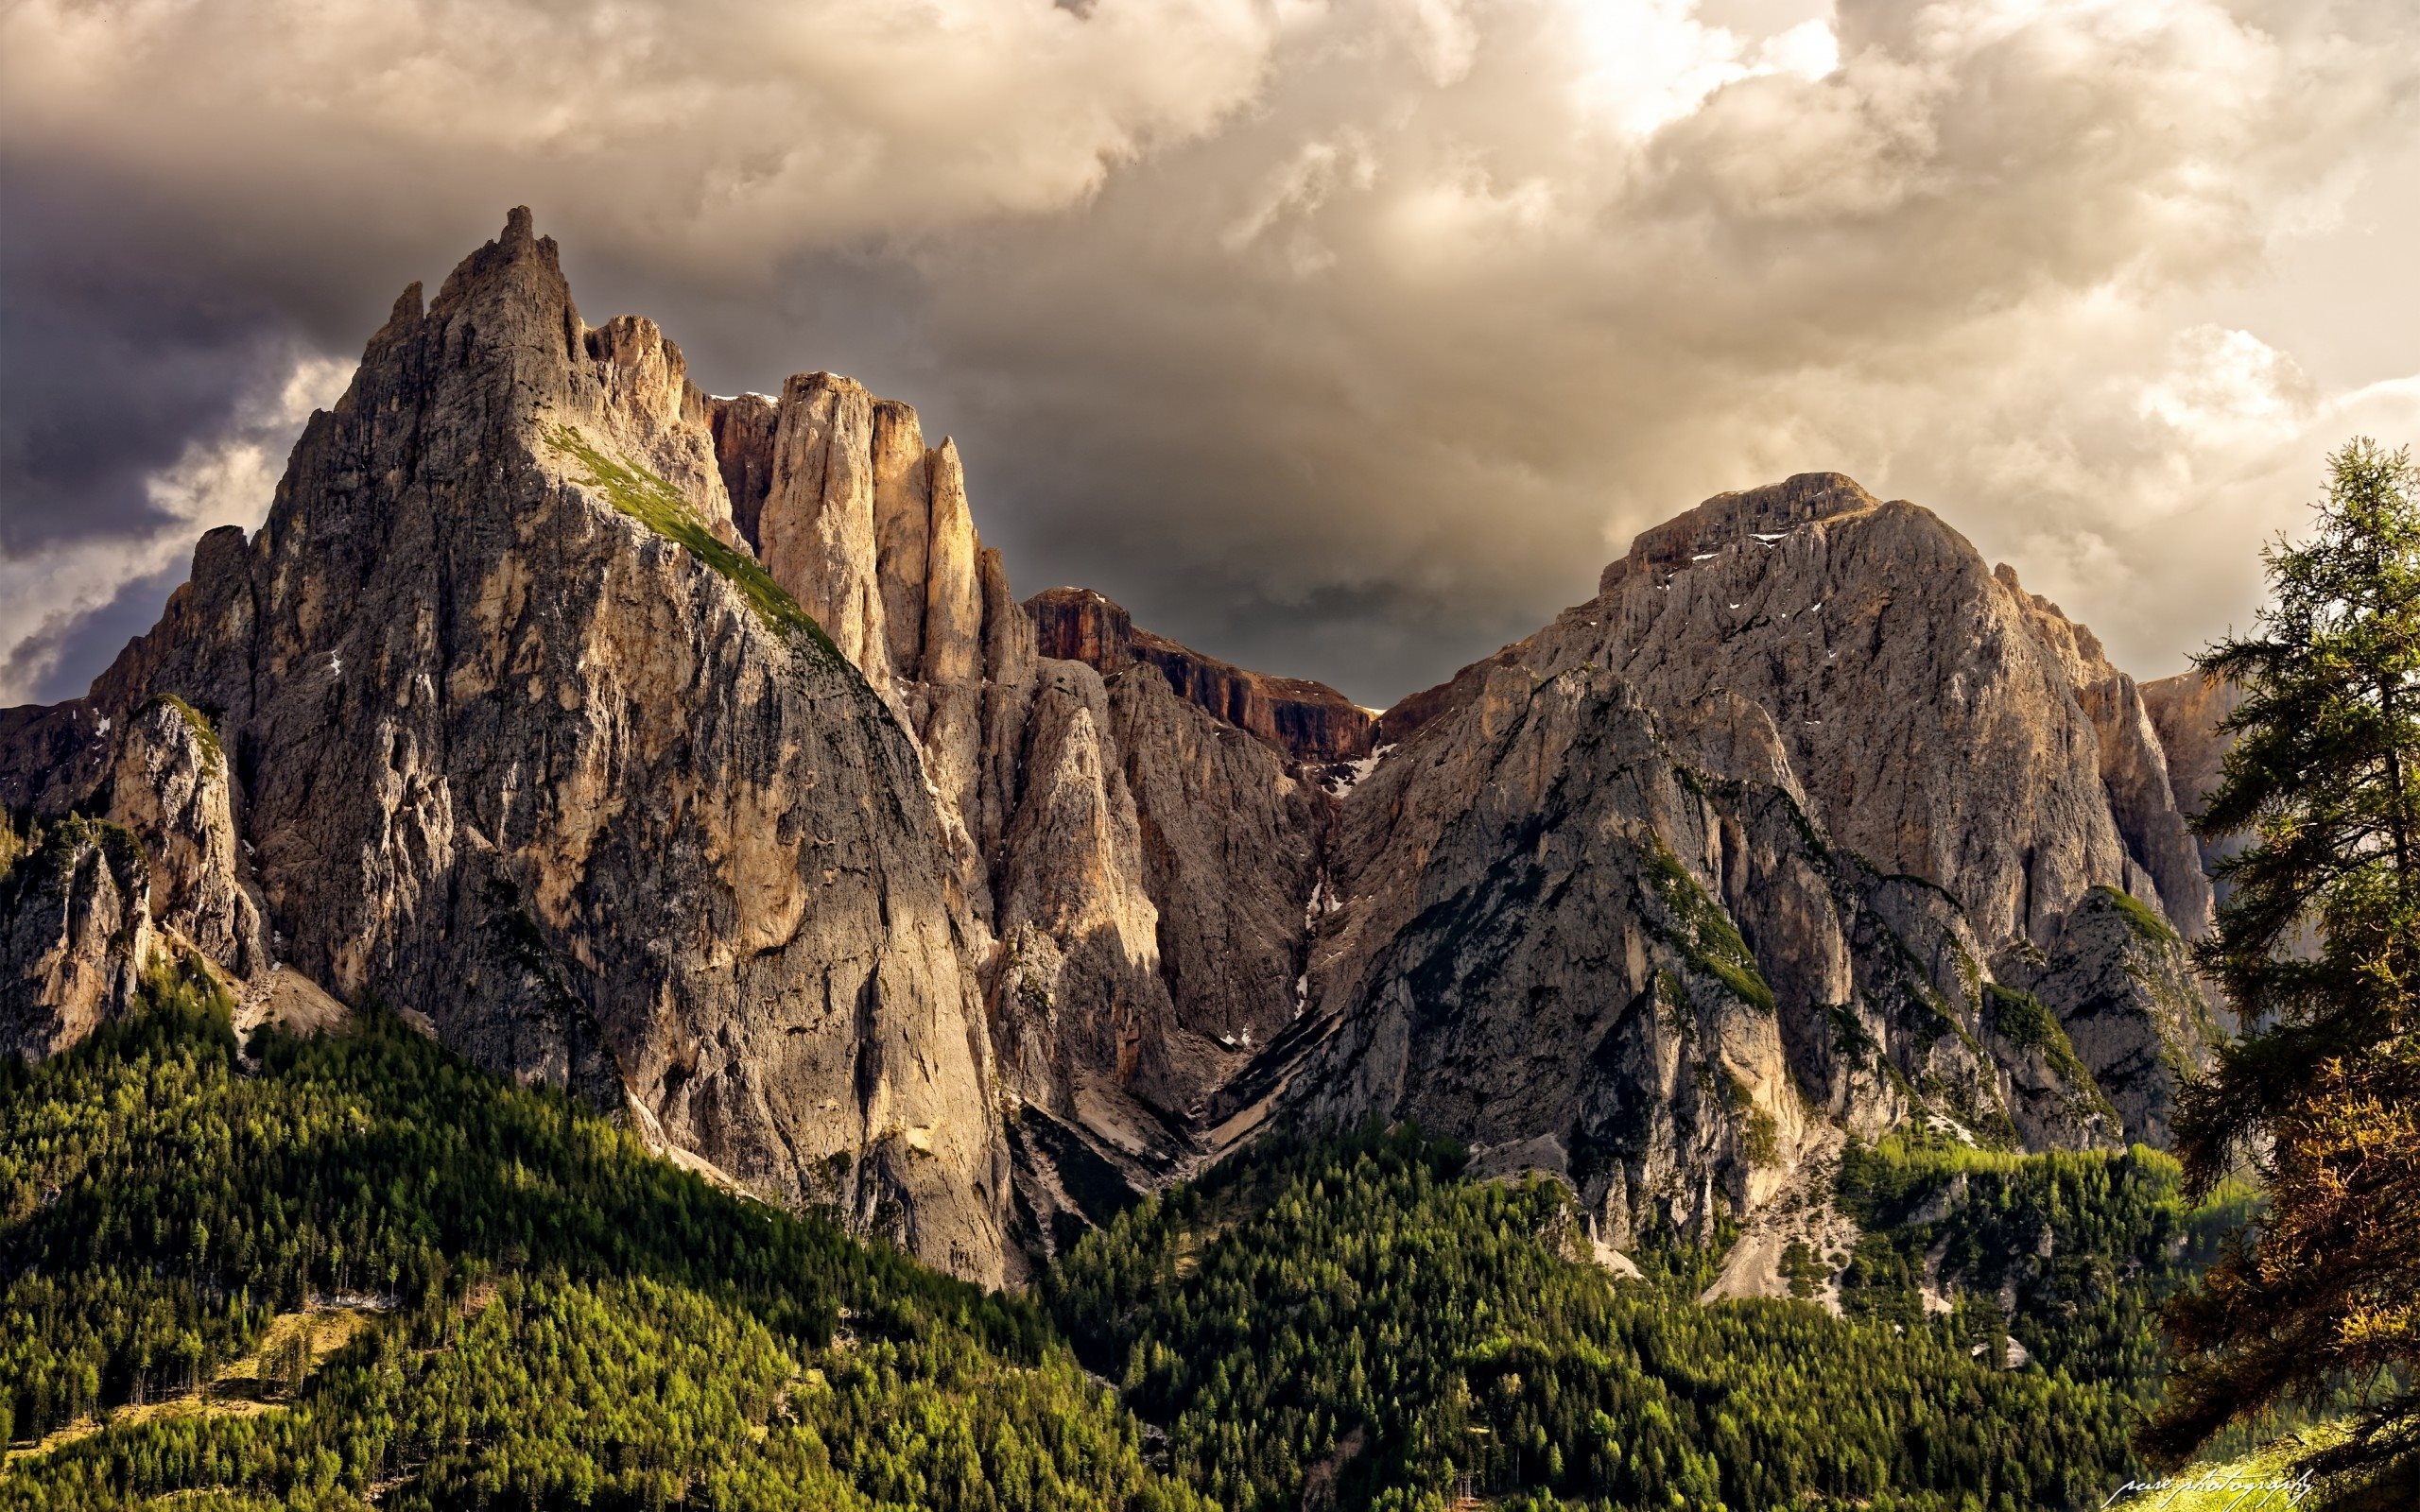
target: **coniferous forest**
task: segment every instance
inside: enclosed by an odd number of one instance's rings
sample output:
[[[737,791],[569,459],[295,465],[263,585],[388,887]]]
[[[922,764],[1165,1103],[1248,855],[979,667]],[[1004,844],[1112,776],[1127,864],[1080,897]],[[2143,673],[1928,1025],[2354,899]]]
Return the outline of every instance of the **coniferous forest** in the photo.
[[[1641,1251],[1645,1280],[1619,1280],[1593,1262],[1564,1187],[1467,1178],[1459,1150],[1407,1127],[1321,1141],[1280,1139],[1134,1208],[1080,1244],[1027,1299],[985,1295],[811,1215],[795,1217],[714,1188],[562,1096],[495,1080],[374,1010],[341,1033],[303,1040],[264,1031],[241,1053],[208,977],[158,971],[143,1012],[45,1064],[0,1071],[0,1408],[13,1440],[0,1506],[1193,1508],[1523,1506],[2031,1508],[2095,1505],[2139,1467],[2127,1442],[2161,1368],[2150,1315],[2241,1207],[2236,1196],[2188,1208],[2164,1155],[2017,1157],[1885,1144],[1843,1160],[1840,1195],[1870,1229],[1846,1266],[1842,1318],[1802,1300],[1698,1303],[1716,1255],[1671,1240]],[[1915,1283],[1930,1249],[1962,1299],[1947,1314],[1924,1307]],[[2014,1312],[1976,1300],[2009,1286]],[[2031,1362],[2004,1369],[2011,1336]]]
[[[306,1041],[262,1034],[240,1058],[223,1004],[202,979],[154,977],[149,1010],[39,1068],[0,1071],[0,1408],[15,1439],[0,1498],[9,1509],[176,1504],[224,1507],[908,1507],[943,1509],[1201,1508],[1202,1499],[1146,1464],[1142,1426],[1081,1371],[1039,1311],[925,1270],[897,1253],[714,1189],[557,1094],[508,1086],[374,1013],[348,1032]],[[293,1324],[306,1308],[358,1328],[323,1357]]]

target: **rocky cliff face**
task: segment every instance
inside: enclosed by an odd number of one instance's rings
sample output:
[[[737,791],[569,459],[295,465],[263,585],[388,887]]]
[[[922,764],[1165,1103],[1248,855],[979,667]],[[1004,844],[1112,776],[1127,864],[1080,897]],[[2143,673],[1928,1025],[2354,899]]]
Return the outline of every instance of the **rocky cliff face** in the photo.
[[[1769,713],[1737,695],[1713,695],[1687,716],[1662,717],[1613,671],[1582,663],[1542,679],[1502,665],[1387,758],[1344,801],[1333,891],[1311,957],[1312,1010],[1223,1107],[1228,1139],[1289,1109],[1326,1122],[1409,1116],[1473,1140],[1484,1165],[1549,1168],[1568,1176],[1615,1244],[1651,1228],[1706,1236],[1719,1218],[1763,1206],[1850,1131],[1870,1137],[1910,1118],[1981,1140],[2071,1147],[2114,1143],[2119,1131],[2101,1095],[2051,1024],[2051,1045],[2010,1044],[1983,945],[1952,897],[1921,878],[1887,872],[1831,840],[1810,815]]]
[[[117,744],[109,816],[131,834],[147,859],[150,884],[148,908],[152,922],[240,978],[260,975],[269,964],[262,943],[260,905],[249,883],[250,868],[240,853],[224,749],[208,718],[171,693],[155,696],[131,714]]]
[[[517,211],[502,236],[467,259],[428,305],[407,289],[337,407],[311,420],[260,533],[213,532],[158,629],[128,649],[89,700],[122,732],[154,698],[174,696],[216,723],[275,958],[351,999],[370,994],[425,1014],[444,1039],[489,1065],[633,1107],[642,1125],[782,1199],[834,1204],[963,1274],[1001,1277],[1008,1176],[977,979],[977,948],[953,903],[944,827],[916,744],[874,688],[743,547],[705,400],[685,381],[680,352],[644,319],[588,328],[571,301],[554,249]],[[803,412],[782,427],[802,448],[838,390],[797,383]],[[776,469],[766,512],[794,522],[806,472]],[[807,519],[789,538],[845,548],[852,538]],[[881,623],[860,599],[856,644]]]
[[[19,1054],[50,1054],[126,1005],[155,936],[314,1022],[375,995],[488,1065],[624,1109],[635,1129],[780,1201],[828,1205],[967,1276],[997,1282],[1125,1199],[1284,1119],[1413,1118],[1474,1143],[1489,1166],[1562,1172],[1616,1240],[1664,1226],[1699,1233],[1810,1186],[1840,1141],[1922,1120],[1951,1137],[2066,1147],[2161,1137],[2176,1078],[2204,1052],[2205,1020],[2178,940],[2206,927],[2209,897],[2178,815],[2162,697],[2110,667],[2097,642],[1924,511],[1824,474],[1714,500],[1641,537],[1586,606],[1374,721],[1328,688],[1236,669],[1144,631],[1099,595],[1058,589],[1021,605],[976,527],[963,460],[907,406],[821,371],[727,400],[699,392],[677,347],[642,318],[586,325],[544,241],[520,212],[428,301],[406,290],[336,409],[311,420],[260,532],[212,531],[159,625],[73,704],[0,713],[0,802],[37,843],[0,881],[0,1032]]]
[[[1816,814],[1838,840],[1884,868],[1934,881],[1957,898],[1987,939],[2020,933],[2047,942],[2066,908],[2096,882],[2121,887],[2202,929],[2207,885],[2179,866],[2186,840],[2155,740],[2130,686],[2095,693],[2114,674],[2092,641],[1919,506],[1876,500],[1839,474],[1806,474],[1768,489],[1720,496],[1645,534],[1603,576],[1599,597],[1481,666],[1518,665],[1536,675],[1586,662],[1613,668],[1657,708],[1681,710],[1716,689],[1729,689],[1769,711]],[[1460,699],[1474,673],[1406,703],[1430,710]],[[2094,698],[2110,706],[2102,721],[2086,705]],[[2162,871],[2181,896],[2160,896]],[[1405,722],[1389,718],[1381,733],[1401,733]]]
[[[2138,901],[2107,887],[2095,887],[2066,915],[2058,940],[2046,952],[2026,941],[2013,942],[1994,962],[1995,974],[2011,988],[2030,994],[2056,1024],[2119,1119],[2126,1139],[2166,1146],[2175,1095],[2186,1077],[2207,1069],[2207,1056],[2220,1032],[2191,968],[2185,943],[2171,925]]]
[[[139,843],[122,828],[72,816],[53,822],[0,877],[0,1053],[37,1059],[71,1046],[131,1004],[152,944],[148,911],[149,877]]]
[[[2221,728],[2241,701],[2242,689],[2230,682],[2210,682],[2198,672],[2187,672],[2141,685],[2141,696],[2168,759],[2176,801],[2188,816],[2197,816],[2220,782],[2223,758],[2232,739]],[[2231,835],[2197,839],[2197,846],[2205,870],[2214,871],[2220,862],[2248,846],[2250,836]],[[2213,881],[2214,899],[2223,902],[2225,883]]]
[[[1090,590],[1062,588],[1047,591],[1027,601],[1044,656],[1084,662],[1108,676],[1145,662],[1157,667],[1172,691],[1227,724],[1251,731],[1292,762],[1331,763],[1359,759],[1370,750],[1374,724],[1369,714],[1334,689],[1311,680],[1272,677],[1231,665],[1133,626],[1126,609]]]
[[[2207,1017],[2176,935],[2206,928],[2209,904],[2142,699],[2091,638],[1917,506],[1877,500],[1826,473],[1712,501],[1646,534],[1605,573],[1598,598],[1380,718],[1376,769],[1343,797],[1303,1022],[1220,1101],[1230,1140],[1290,1108],[1328,1121],[1412,1115],[1478,1142],[1487,1160],[1564,1170],[1616,1236],[1665,1224],[1697,1232],[1798,1182],[1837,1137],[1916,1118],[1962,1137],[2071,1148],[2161,1136],[2176,1076],[2207,1053]]]

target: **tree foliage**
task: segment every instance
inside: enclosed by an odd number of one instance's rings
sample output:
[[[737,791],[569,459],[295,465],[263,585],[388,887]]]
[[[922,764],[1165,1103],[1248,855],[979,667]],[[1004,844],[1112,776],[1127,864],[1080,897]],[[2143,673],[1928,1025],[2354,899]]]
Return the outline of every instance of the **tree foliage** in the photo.
[[[2220,868],[2232,889],[2198,958],[2229,995],[2248,1032],[2187,1096],[2177,1126],[2187,1175],[2204,1186],[2248,1162],[2267,1187],[2267,1212],[2166,1315],[2182,1353],[2172,1390],[2141,1441],[2164,1460],[2187,1456],[2225,1424],[2353,1384],[2369,1392],[2348,1437],[2305,1461],[2349,1499],[2362,1484],[2388,1497],[2420,1493],[2420,1400],[2411,1389],[2420,1344],[2420,1047],[2413,1009],[2420,984],[2420,469],[2364,438],[2336,453],[2308,540],[2265,553],[2272,596],[2252,635],[2217,644],[2199,662],[2205,675],[2241,687],[2221,782],[2196,824],[2204,836],[2251,833],[2256,843]]]
[[[1145,1464],[1141,1425],[1083,1375],[1038,1310],[926,1271],[900,1253],[712,1188],[558,1094],[499,1082],[377,1013],[346,1033],[306,1040],[262,1033],[245,1063],[207,978],[162,976],[150,1009],[43,1066],[0,1071],[0,1438],[69,1432],[48,1449],[15,1454],[0,1483],[0,1508],[227,1506],[454,1508],[601,1506],[993,1512],[1199,1512],[1201,1501]],[[282,1313],[352,1302],[375,1320],[315,1368],[307,1351],[225,1380]]]
[[[1495,1504],[1538,1509],[1866,1507],[1947,1509],[2096,1507],[2137,1469],[2125,1438],[2156,1365],[2137,1294],[2131,1314],[2069,1306],[2097,1278],[2118,1292],[2172,1246],[2176,1171],[2097,1156],[2074,1156],[2055,1173],[2002,1156],[2032,1207],[2002,1220],[2033,1246],[2035,1211],[2073,1246],[2076,1267],[2039,1299],[2037,1342],[2074,1360],[2009,1371],[1977,1348],[1988,1301],[1953,1318],[1929,1316],[1914,1297],[1844,1320],[1805,1301],[1697,1302],[1711,1269],[1701,1251],[1643,1251],[1649,1282],[1621,1282],[1591,1261],[1567,1189],[1542,1177],[1512,1183],[1463,1179],[1454,1147],[1403,1129],[1335,1143],[1266,1144],[1132,1210],[1084,1242],[1046,1278],[1046,1296],[1088,1365],[1120,1383],[1131,1406],[1167,1432],[1170,1469],[1236,1512],[1325,1504],[1403,1511],[1443,1508],[1465,1490]],[[2105,1232],[2080,1210],[2116,1187],[2138,1199]],[[1920,1205],[1922,1184],[1869,1168],[1866,1177]],[[2103,1331],[2133,1324],[2131,1346],[2111,1349]]]

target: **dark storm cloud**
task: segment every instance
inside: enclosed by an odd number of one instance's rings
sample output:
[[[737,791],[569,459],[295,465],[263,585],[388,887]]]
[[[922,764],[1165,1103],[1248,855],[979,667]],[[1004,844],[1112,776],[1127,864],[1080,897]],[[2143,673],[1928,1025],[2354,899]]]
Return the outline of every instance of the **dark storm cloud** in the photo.
[[[108,7],[29,0],[0,18],[0,102],[14,213],[2,232],[9,391],[0,593],[0,700],[88,677],[206,523],[256,520],[301,415],[326,399],[403,282],[434,278],[524,200],[560,241],[585,315],[653,314],[719,393],[828,367],[912,403],[966,453],[977,523],[1023,592],[1077,581],[1116,595],[1150,626],[1246,664],[1322,677],[1373,704],[1435,679],[1583,596],[1633,531],[1718,490],[1824,467],[1932,505],[2153,675],[2249,604],[2254,544],[2308,497],[2319,453],[2354,428],[2410,435],[2420,393],[2400,369],[2331,366],[2328,331],[2400,322],[2420,345],[2420,316],[2315,274],[2278,296],[2301,248],[2411,232],[2413,24],[2400,0],[1266,0],[630,5],[602,15],[535,0]]]
[[[92,680],[131,639],[147,631],[156,622],[169,594],[187,577],[190,564],[182,559],[153,574],[128,581],[100,608],[54,614],[0,659],[0,684],[28,688],[30,702],[55,702],[81,696]]]
[[[150,225],[52,180],[32,163],[0,163],[0,552],[26,555],[67,538],[147,534],[168,522],[144,488],[146,478],[177,460],[188,440],[226,429],[247,392],[284,375],[291,322],[268,292],[226,288],[174,256],[173,227]]]

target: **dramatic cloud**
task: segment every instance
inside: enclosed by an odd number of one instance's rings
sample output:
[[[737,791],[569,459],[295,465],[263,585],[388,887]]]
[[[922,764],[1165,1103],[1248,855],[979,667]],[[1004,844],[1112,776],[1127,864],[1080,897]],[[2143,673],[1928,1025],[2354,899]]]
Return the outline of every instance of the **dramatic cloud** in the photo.
[[[557,236],[591,318],[629,307],[659,316],[721,392],[821,366],[853,372],[959,436],[981,525],[1024,590],[1080,580],[1203,649],[1387,702],[1578,600],[1633,532],[1712,492],[1822,467],[1932,506],[2153,676],[2252,607],[2259,540],[2296,520],[2327,449],[2354,431],[2420,440],[2420,318],[2394,254],[2420,233],[2420,27],[2401,0],[1632,0],[685,3],[28,3],[0,16],[7,400],[0,461],[0,698],[72,693],[175,578],[172,562],[200,525],[259,517],[285,438],[408,277],[432,277],[523,200]]]

